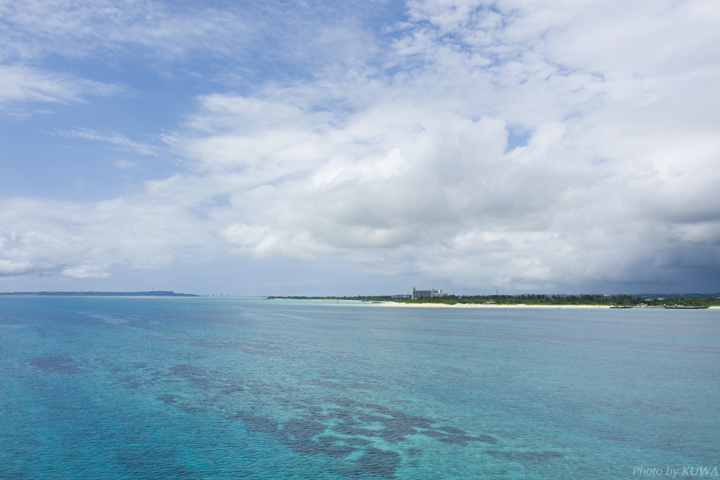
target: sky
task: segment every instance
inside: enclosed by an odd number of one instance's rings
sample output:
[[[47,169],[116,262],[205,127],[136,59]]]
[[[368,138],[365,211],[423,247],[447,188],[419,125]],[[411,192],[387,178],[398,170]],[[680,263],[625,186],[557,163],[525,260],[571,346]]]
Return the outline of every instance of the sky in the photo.
[[[0,291],[79,290],[110,291],[171,290],[203,294],[258,295],[367,295],[408,293],[412,287],[462,294],[720,292],[720,28],[720,4],[715,0],[424,0],[308,1],[0,0]]]

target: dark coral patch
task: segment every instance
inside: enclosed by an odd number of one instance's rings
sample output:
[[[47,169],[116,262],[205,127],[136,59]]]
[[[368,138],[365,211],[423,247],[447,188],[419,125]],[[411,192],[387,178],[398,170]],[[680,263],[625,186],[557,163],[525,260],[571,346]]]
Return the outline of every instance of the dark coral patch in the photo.
[[[412,423],[407,423],[400,419],[390,419],[383,422],[385,427],[380,434],[381,438],[391,443],[397,443],[404,440],[407,435],[411,435],[418,432],[412,427],[416,426]]]
[[[246,389],[242,384],[242,382],[235,380],[236,381],[227,382],[222,386],[220,391],[221,395],[230,395],[235,393],[239,393],[245,391]]]
[[[345,435],[356,436],[375,436],[378,432],[376,431],[347,424],[343,423],[344,424],[337,425],[332,428],[335,432]]]
[[[396,470],[400,465],[401,461],[400,455],[397,452],[384,450],[373,447],[369,447],[365,451],[363,455],[358,461],[358,466],[361,470],[377,477],[394,478]]]
[[[494,444],[497,443],[497,439],[490,435],[484,434],[477,437],[478,441],[490,444]]]
[[[320,453],[333,457],[343,457],[355,451],[357,449],[343,443],[350,443],[341,438],[329,435],[325,435],[320,437],[319,437],[317,442],[321,451]]]
[[[64,374],[71,374],[80,373],[81,371],[77,362],[68,356],[46,356],[42,357],[34,357],[27,360],[29,364],[41,370],[48,372]]]
[[[327,429],[324,425],[316,421],[301,419],[292,419],[284,424],[282,429],[279,429],[276,434],[281,442],[285,444],[297,453],[308,455],[315,455],[320,454],[337,458],[346,456],[357,449],[347,445],[337,445],[338,438],[331,436],[322,436],[316,441],[312,438],[322,433]]]
[[[245,412],[241,412],[230,417],[233,419],[242,420],[248,430],[271,434],[294,451],[304,455],[324,455],[336,458],[344,457],[357,450],[357,448],[349,445],[339,445],[344,439],[329,435],[322,435],[316,441],[312,438],[321,434],[327,429],[324,425],[316,421],[304,419],[292,419],[285,423],[281,428],[278,423],[263,417]]]
[[[464,446],[472,442],[498,443],[492,435],[471,436],[463,429],[448,425],[437,427],[437,420],[411,414],[379,405],[361,402],[346,398],[332,398],[330,407],[322,408],[316,405],[293,405],[303,411],[302,417],[289,420],[283,424],[245,411],[230,417],[245,422],[246,429],[270,434],[293,451],[303,455],[321,455],[333,458],[344,458],[354,453],[362,453],[348,470],[343,470],[341,475],[356,478],[395,478],[396,471],[403,462],[401,454],[394,450],[384,450],[372,445],[379,440],[400,445],[414,435],[424,435],[445,443]],[[423,450],[419,448],[404,448],[410,464],[417,461],[417,457]]]
[[[170,368],[170,373],[184,379],[194,388],[201,390],[211,390],[214,386],[206,377],[208,372],[203,368],[192,365],[179,364]]]
[[[247,430],[249,431],[272,434],[276,434],[278,430],[278,423],[267,418],[244,412],[240,412],[231,416],[231,419],[243,421]]]
[[[289,440],[302,440],[311,438],[313,436],[325,431],[325,426],[318,422],[300,419],[292,419],[285,423],[280,433],[283,438]]]
[[[286,440],[282,442],[287,445],[295,452],[307,455],[325,455],[330,457],[339,458],[344,457],[358,449],[347,445],[338,445],[336,444],[340,439],[336,437],[328,436],[324,436],[315,441],[310,439],[292,440]]]
[[[436,430],[438,430],[451,434],[464,435],[466,432],[463,430],[455,427],[447,426],[445,427],[440,427]]]
[[[439,437],[438,440],[444,443],[450,444],[454,444],[464,446],[470,441],[472,441],[472,438],[464,435],[455,435],[449,436]]]
[[[372,442],[366,439],[362,438],[344,438],[345,443],[352,445],[365,446],[370,445]]]
[[[317,408],[312,410],[314,418],[321,420],[334,420],[332,428],[333,432],[343,435],[381,438],[389,443],[399,443],[407,440],[408,436],[418,434],[433,438],[445,443],[464,446],[471,442],[480,442],[492,444],[497,443],[496,439],[490,435],[470,436],[462,429],[452,426],[433,427],[435,421],[425,417],[408,414],[379,405],[359,402],[345,398],[334,398],[330,401],[341,408],[330,409],[327,413],[320,413]]]

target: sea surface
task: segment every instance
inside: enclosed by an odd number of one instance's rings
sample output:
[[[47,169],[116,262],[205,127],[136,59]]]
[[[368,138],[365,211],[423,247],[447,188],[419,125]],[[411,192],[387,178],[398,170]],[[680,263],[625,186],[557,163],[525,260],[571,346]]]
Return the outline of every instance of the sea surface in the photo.
[[[637,478],[649,469],[679,469],[676,478],[708,478],[697,468],[720,468],[720,310],[497,309],[401,308],[346,303],[204,298],[57,297],[0,297],[0,479],[604,479]]]

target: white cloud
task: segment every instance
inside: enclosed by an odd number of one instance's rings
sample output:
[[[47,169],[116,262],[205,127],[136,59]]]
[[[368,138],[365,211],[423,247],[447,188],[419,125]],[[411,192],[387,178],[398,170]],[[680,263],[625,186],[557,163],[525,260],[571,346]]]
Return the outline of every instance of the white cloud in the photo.
[[[110,275],[104,271],[102,267],[95,265],[79,265],[81,266],[67,268],[63,269],[61,273],[69,277],[76,278],[103,278]]]
[[[217,55],[228,55],[248,33],[244,23],[232,13],[203,8],[183,12],[157,1],[127,0],[119,2],[100,0],[71,1],[67,0],[0,0],[0,15],[4,28],[0,30],[0,109],[13,115],[28,116],[28,109],[23,107],[26,103],[49,102],[72,102],[85,101],[89,95],[110,95],[122,92],[126,88],[67,73],[63,70],[72,66],[61,63],[53,69],[45,60],[50,56],[74,60],[91,60],[100,58],[117,68],[119,62],[141,56],[158,68],[160,64],[191,55],[210,51]]]
[[[58,273],[75,278],[104,277],[111,266],[131,269],[154,269],[168,266],[183,250],[196,248],[200,245],[209,245],[213,239],[208,237],[208,232],[214,229],[186,212],[187,203],[170,204],[145,196],[110,201],[81,203],[23,199],[6,200],[0,204],[0,260],[4,261],[2,274],[31,273],[53,274]]]
[[[121,87],[85,79],[69,74],[50,72],[37,68],[20,65],[0,65],[0,109],[6,109],[27,102],[59,102],[63,103],[83,101],[84,95],[111,95],[123,91]]]
[[[0,260],[0,275],[15,275],[29,273],[32,269],[32,264],[28,262],[16,262],[8,260]]]
[[[613,1],[545,2],[410,1],[408,22],[396,26],[384,49],[370,48],[376,58],[319,70],[314,79],[265,85],[249,94],[218,93],[199,96],[199,110],[165,140],[169,149],[185,161],[184,170],[162,181],[149,182],[141,195],[104,202],[80,204],[16,200],[3,205],[5,234],[0,250],[1,272],[53,271],[76,277],[106,274],[112,267],[151,268],[166,266],[177,256],[229,251],[258,258],[338,256],[378,270],[446,280],[456,285],[553,290],[560,285],[671,282],[691,272],[701,279],[715,278],[720,264],[720,134],[720,97],[715,93],[720,75],[718,57],[720,8],[705,0],[626,3]],[[155,149],[132,141],[118,134],[76,129],[69,134],[152,154]],[[527,144],[509,151],[507,140],[511,128],[531,132]]]
[[[347,87],[366,102],[356,113],[339,117],[299,107],[287,100],[289,91],[268,94],[285,102],[222,96],[205,99],[204,110],[188,126],[196,132],[183,151],[211,171],[243,173],[232,201],[239,221],[229,238],[245,251],[282,254],[308,252],[342,252],[386,267],[404,257],[407,270],[475,281],[492,278],[537,285],[549,282],[617,281],[651,275],[658,259],[675,251],[708,248],[715,251],[706,266],[717,266],[719,202],[712,186],[718,184],[719,145],[717,109],[718,97],[712,93],[719,74],[707,53],[685,56],[682,51],[717,52],[718,32],[705,27],[711,22],[692,13],[720,14],[706,2],[646,4],[627,10],[611,2],[535,4],[500,2],[493,12],[473,2],[419,2],[411,4],[411,19],[422,23],[404,26],[405,36],[397,42],[397,63],[421,55],[420,69],[396,75],[394,86],[370,88],[350,83]],[[533,132],[527,146],[504,153],[507,123],[518,124]],[[592,34],[613,35],[618,18],[622,24],[612,41],[577,41]],[[666,270],[656,270],[658,280],[665,281],[673,266],[681,269],[684,260],[676,258]]]
[[[8,27],[2,37],[5,41],[0,50],[1,57],[30,59],[41,57],[50,52],[69,57],[88,57],[92,55],[112,53],[117,54],[129,53],[130,48],[146,49],[154,54],[169,58],[180,55],[192,49],[202,48],[216,50],[226,48],[230,29],[235,36],[241,35],[245,29],[243,22],[230,13],[204,8],[181,11],[159,1],[126,0],[118,2],[106,0],[2,0],[0,4],[0,15]]]
[[[61,131],[57,132],[58,135],[67,137],[106,142],[131,151],[144,155],[154,156],[158,154],[158,147],[136,142],[129,139],[120,133],[112,131],[102,133],[91,129],[83,128],[77,128],[67,131]],[[132,165],[129,161],[129,165],[121,162],[122,168]]]

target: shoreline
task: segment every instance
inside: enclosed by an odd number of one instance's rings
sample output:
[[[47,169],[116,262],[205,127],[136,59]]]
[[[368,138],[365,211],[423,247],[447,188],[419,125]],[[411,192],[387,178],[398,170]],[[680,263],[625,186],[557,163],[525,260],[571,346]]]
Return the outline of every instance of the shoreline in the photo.
[[[387,301],[367,301],[350,299],[346,300],[338,299],[284,299],[276,298],[275,300],[287,300],[336,303],[351,303],[372,306],[402,308],[463,308],[486,309],[500,308],[501,309],[530,309],[534,308],[541,309],[608,309],[613,308],[609,305],[542,305],[520,304],[472,304],[458,303],[453,305],[438,303],[407,303]],[[632,307],[633,309],[654,310],[665,310],[660,306],[652,306],[648,307]],[[709,309],[720,309],[720,306],[710,306]]]
[[[458,303],[453,305],[436,303],[421,303],[413,304],[393,302],[379,302],[377,306],[396,307],[419,307],[442,308],[477,308],[486,309],[499,308],[503,309],[512,308],[521,308],[564,309],[564,308],[583,309],[609,309],[611,306],[599,305],[538,305],[516,304],[468,304]]]
[[[528,308],[551,309],[609,309],[613,307],[607,305],[540,305],[518,304],[497,304],[493,305],[479,304],[463,304],[459,303],[453,305],[428,303],[412,304],[392,302],[362,302],[365,303],[375,303],[379,306],[394,307],[420,307],[443,308],[499,308],[503,309],[512,308],[528,309]],[[632,309],[651,310],[664,310],[666,308],[659,306],[653,307],[631,307]],[[711,306],[707,309],[720,309],[720,306]]]

